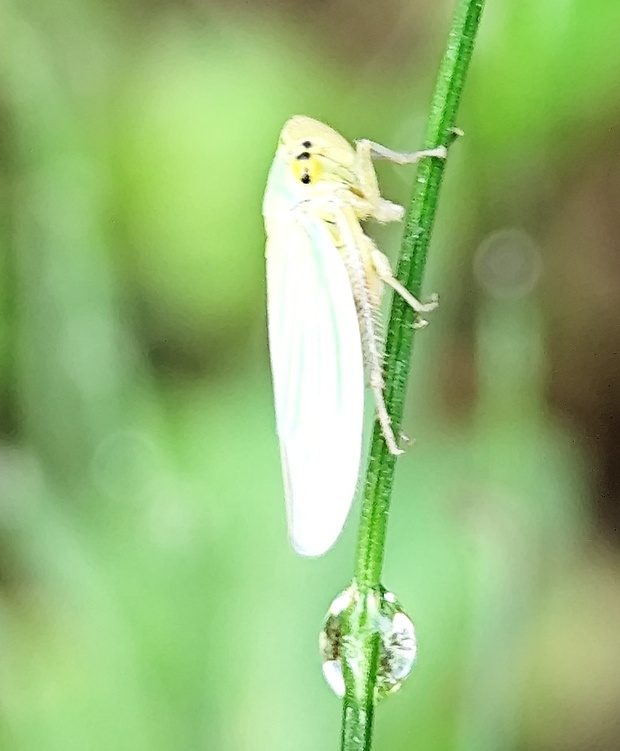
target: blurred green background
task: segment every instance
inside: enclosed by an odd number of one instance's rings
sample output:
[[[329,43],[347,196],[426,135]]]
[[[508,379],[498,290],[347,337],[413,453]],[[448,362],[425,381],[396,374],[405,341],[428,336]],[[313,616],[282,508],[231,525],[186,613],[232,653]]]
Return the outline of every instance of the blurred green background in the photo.
[[[0,747],[9,751],[307,751],[339,747],[340,705],[321,677],[316,636],[330,600],[350,581],[359,506],[335,549],[321,560],[298,559],[288,546],[266,345],[261,199],[279,130],[292,113],[324,119],[351,139],[365,136],[402,150],[419,148],[432,86],[452,13],[453,2],[240,2],[113,0],[0,0]],[[416,344],[405,429],[417,442],[399,462],[384,577],[417,624],[419,660],[405,687],[377,709],[376,750],[471,751],[620,748],[620,560],[618,555],[620,406],[620,143],[620,5],[614,0],[489,0],[459,120],[467,135],[452,148],[425,289],[439,291],[443,303]],[[380,178],[386,197],[407,203],[413,177],[412,169],[381,165]],[[394,258],[401,229],[372,227],[372,234]]]

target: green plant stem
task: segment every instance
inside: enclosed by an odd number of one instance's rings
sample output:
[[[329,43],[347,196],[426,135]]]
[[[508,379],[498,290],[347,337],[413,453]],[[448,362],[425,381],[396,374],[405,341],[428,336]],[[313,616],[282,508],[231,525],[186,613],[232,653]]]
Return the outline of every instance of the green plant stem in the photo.
[[[354,582],[358,589],[363,607],[351,614],[345,633],[357,656],[357,669],[353,671],[347,659],[342,660],[346,688],[343,713],[341,751],[369,751],[371,745],[378,648],[378,635],[368,626],[370,598],[380,585],[384,553],[388,513],[394,478],[395,458],[388,450],[379,426],[375,424],[365,485]],[[448,147],[453,139],[457,112],[485,0],[459,0],[454,17],[432,100],[424,147],[431,148],[442,144]],[[415,295],[419,297],[446,159],[424,158],[419,165],[409,213],[407,218],[397,273],[398,278]],[[386,385],[385,398],[395,433],[399,433],[412,352],[414,314],[400,296],[394,295],[387,331],[384,373]]]

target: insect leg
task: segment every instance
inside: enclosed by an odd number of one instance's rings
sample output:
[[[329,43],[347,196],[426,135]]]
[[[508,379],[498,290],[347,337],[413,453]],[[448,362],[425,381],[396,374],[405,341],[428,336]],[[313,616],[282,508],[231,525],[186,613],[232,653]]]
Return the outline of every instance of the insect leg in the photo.
[[[372,216],[379,222],[390,222],[402,220],[405,212],[404,208],[385,199],[381,196],[371,154],[370,141],[365,140],[356,142],[356,173],[365,198],[372,208]]]
[[[392,287],[411,307],[418,314],[431,312],[438,307],[438,296],[434,293],[428,303],[422,303],[407,290],[394,276],[389,260],[381,251],[374,247],[371,253],[371,259],[375,270],[379,278],[386,284]],[[415,328],[424,328],[428,322],[424,319],[419,319],[414,325]]]
[[[404,215],[404,208],[381,197],[372,158],[380,158],[389,160],[398,164],[414,163],[426,156],[446,157],[447,151],[444,146],[434,149],[410,153],[397,152],[367,139],[363,139],[356,142],[356,172],[365,197],[373,207],[372,215],[377,221],[384,222],[400,221]]]
[[[384,159],[399,164],[411,164],[416,163],[425,157],[433,157],[445,159],[447,156],[447,150],[445,146],[441,146],[431,149],[422,150],[414,152],[401,152],[393,150],[375,142],[365,139],[356,142],[356,146],[358,151],[362,150],[367,153],[369,158],[380,159]]]
[[[372,289],[364,265],[363,245],[369,241],[362,231],[354,216],[348,216],[343,212],[337,212],[336,221],[343,242],[342,255],[350,278],[360,325],[365,363],[369,373],[369,381],[374,399],[377,418],[390,453],[398,455],[404,452],[397,444],[385,402],[384,393],[382,346],[378,322],[380,298]]]

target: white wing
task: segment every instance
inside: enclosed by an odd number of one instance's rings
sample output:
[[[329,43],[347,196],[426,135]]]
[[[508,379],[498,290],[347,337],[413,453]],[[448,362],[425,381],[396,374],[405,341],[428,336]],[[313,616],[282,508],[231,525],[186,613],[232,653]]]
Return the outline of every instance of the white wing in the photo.
[[[288,210],[270,222],[267,246],[267,276],[269,336],[278,432],[280,441],[290,536],[293,547],[302,555],[321,555],[333,545],[344,526],[356,489],[360,463],[364,401],[364,371],[360,330],[348,273],[326,225],[319,219],[311,218],[298,209]]]

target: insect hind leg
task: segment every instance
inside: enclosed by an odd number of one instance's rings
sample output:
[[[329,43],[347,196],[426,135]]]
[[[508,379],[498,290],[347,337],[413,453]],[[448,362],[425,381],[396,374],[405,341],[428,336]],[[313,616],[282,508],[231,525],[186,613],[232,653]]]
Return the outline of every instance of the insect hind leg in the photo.
[[[389,451],[396,456],[404,452],[399,447],[393,430],[385,401],[384,392],[385,384],[383,376],[383,348],[379,332],[380,326],[380,287],[374,285],[371,273],[373,268],[371,254],[375,247],[371,240],[365,235],[356,221],[345,213],[340,213],[335,217],[343,242],[342,255],[350,279],[360,327],[365,364],[368,372],[370,387],[374,397],[376,415]]]
[[[370,372],[370,384],[375,404],[375,412],[380,425],[383,436],[390,453],[396,456],[400,455],[405,452],[398,446],[386,405],[384,395],[384,388],[385,386],[381,370]]]

